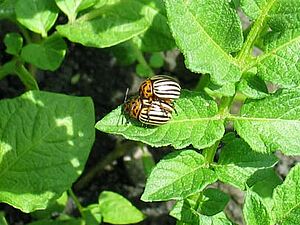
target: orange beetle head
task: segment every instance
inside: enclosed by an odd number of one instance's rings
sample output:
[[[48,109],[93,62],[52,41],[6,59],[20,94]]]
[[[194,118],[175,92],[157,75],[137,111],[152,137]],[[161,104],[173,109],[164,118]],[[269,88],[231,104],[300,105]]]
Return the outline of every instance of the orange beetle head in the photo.
[[[153,94],[152,81],[149,79],[145,80],[141,85],[139,91],[139,95],[143,98],[149,99],[150,98],[154,95]]]
[[[139,96],[136,96],[129,99],[129,100],[125,102],[124,106],[124,110],[129,116],[134,118],[137,119],[140,113],[142,106],[142,102]]]

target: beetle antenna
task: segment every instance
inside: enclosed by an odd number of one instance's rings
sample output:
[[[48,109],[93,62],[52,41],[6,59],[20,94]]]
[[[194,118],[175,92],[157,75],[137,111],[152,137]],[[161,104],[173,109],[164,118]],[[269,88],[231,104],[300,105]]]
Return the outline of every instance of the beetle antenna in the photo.
[[[129,88],[127,88],[125,93],[124,102],[124,104],[127,100],[128,96]]]
[[[128,96],[129,88],[127,88],[125,94],[123,104],[125,104],[127,100]],[[120,115],[118,119],[117,125],[118,123],[119,125],[121,115]],[[123,118],[122,116],[121,120],[121,124],[123,124],[124,123]],[[122,111],[124,111],[123,109]]]

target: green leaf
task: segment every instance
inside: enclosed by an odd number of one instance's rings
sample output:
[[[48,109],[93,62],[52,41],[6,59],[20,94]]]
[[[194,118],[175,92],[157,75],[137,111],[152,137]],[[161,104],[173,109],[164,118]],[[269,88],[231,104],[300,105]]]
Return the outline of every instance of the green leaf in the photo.
[[[153,53],[150,58],[149,63],[150,66],[154,68],[158,68],[163,67],[164,63],[164,58],[162,53]]]
[[[189,225],[229,225],[233,224],[226,218],[226,215],[222,212],[213,216],[209,216],[203,215],[198,212],[194,209],[193,208],[188,201],[184,200],[177,202],[174,207],[170,213],[170,215],[176,218],[179,222],[178,224]]]
[[[262,14],[263,9],[265,8],[268,3],[268,0],[240,0],[241,6],[243,10],[249,17],[253,19],[257,19],[260,14]],[[274,2],[274,0],[271,0],[271,2]]]
[[[15,71],[17,61],[18,60],[14,59],[10,61],[5,63],[6,64],[1,65],[0,70],[0,80],[7,76],[7,75],[11,75],[16,74],[16,69]]]
[[[237,187],[244,190],[247,180],[258,170],[264,168],[272,167],[277,162],[277,158],[273,155],[260,153],[253,151],[246,142],[241,139],[237,138],[236,139],[225,145],[222,150],[220,155],[219,160],[217,165],[215,165],[215,170],[217,174],[219,179],[223,182],[228,183]]]
[[[223,96],[234,96],[235,92],[236,92],[235,88],[235,84],[233,83],[229,83],[222,86],[214,84],[215,83],[210,82],[207,87],[204,88],[205,92],[212,96],[219,96],[221,98]]]
[[[187,199],[176,202],[176,203],[170,213],[170,215],[178,220],[176,224],[178,224],[178,222],[182,222],[182,224],[199,224],[199,219],[198,214],[199,214],[193,207]]]
[[[19,53],[21,49],[23,44],[23,40],[20,34],[16,33],[8,33],[5,35],[4,42],[4,43],[6,47],[6,52],[9,54],[17,56]]]
[[[110,49],[115,57],[117,58],[118,63],[120,63],[122,65],[130,65],[134,63],[136,61],[137,57],[137,52],[136,48],[132,42],[133,41],[125,41],[127,42],[123,42],[115,46],[114,46]]]
[[[261,169],[257,171],[248,179],[247,184],[251,189],[253,191],[260,195],[259,196],[263,198],[264,200],[268,198],[268,199],[272,198],[275,187],[281,184],[282,184],[282,180],[280,178],[276,173],[273,168],[268,168],[266,169]]]
[[[64,220],[40,220],[36,222],[33,222],[26,225],[85,225],[84,221],[80,219],[76,219],[70,218],[72,219]]]
[[[266,17],[268,24],[272,30],[288,30],[292,28],[299,27],[300,23],[298,16],[300,11],[299,5],[299,1],[295,0],[241,0],[241,6],[245,13],[253,19],[257,19],[258,17],[262,15]]]
[[[254,74],[250,72],[248,72],[243,75],[243,79],[239,82],[237,89],[239,91],[243,94],[248,98],[255,99],[259,99],[269,96],[267,87],[265,83],[261,78]]]
[[[37,83],[34,77],[29,72],[22,63],[17,57],[6,63],[1,67],[0,68],[0,80],[4,78],[5,76],[10,75],[17,75],[28,90],[38,90],[39,88]]]
[[[7,203],[25,212],[31,212],[38,209],[44,209],[53,201],[61,195],[64,191],[68,189],[81,173],[94,140],[94,111],[93,104],[90,98],[77,97],[51,93],[35,91],[30,91],[15,99],[5,100],[0,101],[0,189],[0,201]]]
[[[222,212],[229,201],[230,199],[228,195],[221,191],[222,190],[211,188],[207,188],[203,193],[204,197],[205,195],[206,200],[201,204],[200,209],[201,214],[207,215],[208,216],[212,216],[220,212]]]
[[[56,3],[59,8],[67,15],[69,20],[72,21],[74,21],[77,15],[77,13],[92,6],[96,3],[97,0],[55,0]]]
[[[93,10],[81,17],[71,24],[57,26],[56,28],[61,35],[67,37],[70,41],[82,44],[86,46],[102,48],[112,46],[130,39],[142,33],[149,28],[150,24],[141,13],[144,4],[130,0],[124,0],[113,5],[109,5],[102,8]]]
[[[143,194],[141,198],[144,201],[161,201],[173,199],[182,199],[188,196],[201,191],[209,184],[215,182],[217,177],[213,171],[209,169],[208,161],[207,163],[203,156],[195,151],[191,150],[183,150],[174,152],[168,155],[160,161],[152,171],[147,181],[145,189]]]
[[[178,149],[183,148],[191,144],[196,148],[200,149],[213,145],[217,140],[221,139],[224,133],[224,119],[217,116],[218,108],[216,102],[205,95],[197,92],[191,92],[182,90],[180,99],[176,100],[175,107],[177,113],[173,113],[172,118],[167,124],[156,127],[144,127],[131,120],[121,124],[122,121],[127,120],[121,106],[120,106],[109,114],[96,124],[96,128],[104,132],[121,135],[128,139],[139,141],[143,142],[152,146],[162,146],[171,145]]]
[[[66,204],[67,206],[68,196],[66,192],[64,192],[55,202],[50,204],[46,209],[42,210],[37,210],[31,213],[31,216],[36,219],[49,219],[54,215],[52,214],[58,213],[58,214],[62,213],[65,208]]]
[[[100,208],[98,204],[93,204],[91,205],[90,205],[86,208],[84,208],[83,213],[86,225],[98,225],[100,224],[102,220],[102,216],[100,210]]]
[[[135,37],[133,40],[140,49],[145,52],[157,52],[169,50],[175,47],[175,42],[173,38],[169,28],[165,10],[164,7],[163,0],[141,0],[137,2],[141,2],[147,6],[144,9],[143,15],[144,15],[146,20],[149,21],[150,27],[143,33]]]
[[[277,224],[288,225],[300,224],[300,203],[299,205],[300,199],[299,191],[300,181],[300,164],[297,164],[289,173],[286,178],[283,184],[279,186],[275,189],[273,197],[274,201],[274,207],[272,210],[274,216]]]
[[[235,10],[230,7],[229,2],[225,0],[207,1],[194,1],[172,0],[165,0],[169,24],[174,38],[178,46],[185,57],[185,61],[187,68],[194,72],[203,73],[210,73],[213,83],[220,85],[228,83],[233,83],[239,80],[241,76],[241,72],[236,60],[228,53],[237,51],[242,47],[243,39],[240,20]]]
[[[268,212],[266,207],[263,202],[263,201],[256,193],[249,190],[248,189],[246,196],[243,210],[244,216],[245,221],[247,225],[269,225],[271,224],[271,220]]]
[[[136,72],[139,76],[144,77],[150,77],[153,73],[151,69],[151,68],[146,65],[141,64],[137,64],[136,67]]]
[[[23,48],[21,54],[22,59],[25,61],[34,65],[41,69],[54,71],[59,68],[65,56],[67,47],[64,41],[59,35],[55,34],[43,40],[43,42],[39,44],[29,44],[24,47]]]
[[[281,90],[263,99],[250,101],[246,102],[241,109],[240,116],[232,117],[234,121],[234,126],[239,135],[250,145],[250,147],[256,151],[265,153],[279,150],[288,155],[296,155],[300,153],[300,138],[299,134],[300,130],[300,110],[299,106],[300,88],[295,89]]]
[[[260,17],[265,30],[270,30],[263,37],[263,43],[265,46],[265,52],[257,58],[255,62],[248,65],[249,68],[253,67],[257,67],[259,76],[263,79],[274,83],[283,87],[300,86],[300,75],[299,68],[300,64],[298,59],[300,56],[299,52],[300,50],[300,21],[299,23],[300,5],[298,0],[272,0],[268,1],[264,0],[244,0],[242,3],[244,10],[249,15],[254,18]]]
[[[137,223],[143,220],[144,220],[145,216],[135,207],[126,199],[122,196],[116,193],[107,191],[104,191],[100,194],[99,199],[99,205],[100,211],[103,217],[103,221],[107,223],[118,224],[126,224]]]
[[[268,168],[266,169],[262,169],[257,171],[248,179],[247,184],[247,185],[252,188],[250,189],[255,192],[263,199],[265,204],[268,209],[271,209],[273,206],[273,202],[272,198],[275,187],[283,183],[282,182],[282,181],[276,173],[275,174],[274,168]]]
[[[17,0],[15,7],[16,16],[18,21],[27,28],[32,31],[40,34],[44,37],[46,37],[47,33],[54,24],[58,16],[58,9],[53,1],[45,0]]]
[[[258,68],[259,75],[265,80],[269,81],[273,83],[278,84],[284,87],[299,86],[300,84],[300,69],[299,71],[300,64],[298,59],[300,56],[299,51],[300,53],[300,31],[299,35],[290,39],[286,39],[285,43],[267,51],[262,56],[258,57],[256,61],[256,65]]]

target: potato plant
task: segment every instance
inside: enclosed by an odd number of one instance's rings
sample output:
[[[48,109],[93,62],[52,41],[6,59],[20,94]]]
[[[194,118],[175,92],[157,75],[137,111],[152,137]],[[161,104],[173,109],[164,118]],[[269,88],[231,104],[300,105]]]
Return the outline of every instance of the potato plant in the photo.
[[[82,172],[95,138],[95,129],[111,134],[120,135],[129,140],[139,141],[154,147],[171,146],[176,149],[157,163],[150,173],[141,200],[148,202],[176,200],[170,215],[180,224],[194,225],[199,224],[234,224],[223,211],[230,198],[225,193],[211,185],[219,181],[246,192],[243,213],[245,224],[299,224],[299,196],[300,169],[299,165],[294,166],[283,182],[273,170],[278,160],[274,152],[279,151],[288,156],[300,155],[300,112],[299,108],[300,84],[300,4],[299,0],[201,0],[197,1],[171,0],[0,0],[0,19],[16,25],[18,29],[6,34],[3,40],[6,50],[0,53],[10,55],[10,60],[0,66],[0,79],[10,75],[18,76],[28,91],[17,98],[0,100],[0,201],[36,216],[37,220],[30,224],[98,224],[103,222],[114,224],[127,224],[141,222],[146,217],[123,197],[116,193],[105,191],[100,194],[98,203],[83,207],[71,189],[72,185]],[[168,124],[154,127],[142,125],[125,116],[121,105],[95,124],[93,101],[88,97],[78,97],[41,91],[35,76],[36,69],[54,71],[60,67],[67,50],[66,40],[86,46],[100,48],[114,47],[116,56],[125,63],[136,63],[136,72],[147,77],[154,75],[153,68],[162,66],[160,53],[177,47],[184,56],[186,68],[202,76],[196,90],[182,90],[180,97],[174,104],[176,110]],[[61,209],[66,203],[66,191],[76,204],[81,216],[77,218],[64,214]],[[252,23],[243,29],[238,12],[244,13]],[[59,210],[61,215],[54,220],[49,216],[53,210]],[[149,62],[144,57],[144,53],[153,54]],[[0,222],[5,223],[4,215],[0,211]],[[236,103],[243,105],[236,111]],[[253,54],[255,49],[260,49],[259,54]]]

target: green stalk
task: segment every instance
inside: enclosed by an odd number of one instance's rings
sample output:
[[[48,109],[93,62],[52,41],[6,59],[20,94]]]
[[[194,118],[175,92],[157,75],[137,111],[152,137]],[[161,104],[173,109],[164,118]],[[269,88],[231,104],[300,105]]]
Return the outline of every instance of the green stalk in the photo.
[[[83,208],[84,210],[84,208],[79,201],[77,197],[74,193],[72,189],[70,188],[69,187],[68,192],[69,194],[72,198],[82,217],[84,218]]]
[[[214,157],[216,153],[217,149],[219,145],[220,141],[217,141],[215,144],[207,148],[203,149],[203,155],[206,160],[209,164],[213,163]]]
[[[262,11],[260,15],[255,22],[251,29],[243,46],[237,57],[237,59],[241,67],[244,67],[244,64],[246,64],[247,59],[252,55],[251,52],[253,48],[255,42],[257,38],[260,34],[265,28],[266,23],[265,19],[268,14],[269,10],[271,9],[273,5],[276,0],[271,0],[267,5],[267,7]]]
[[[199,193],[199,195],[196,201],[196,203],[194,207],[193,207],[195,211],[197,211],[200,205],[203,200],[203,192]]]
[[[195,91],[203,91],[204,89],[208,84],[210,80],[210,78],[208,74],[202,74],[198,83],[195,89]]]
[[[16,64],[15,71],[17,75],[18,75],[20,79],[29,91],[30,90],[39,90],[38,84],[33,76],[25,67],[21,62],[17,62]]]
[[[132,43],[132,44],[134,48],[138,63],[139,63],[146,68],[147,68],[147,70],[151,73],[148,75],[152,76],[156,75],[155,74],[151,67],[150,67],[145,59],[143,54],[141,50],[138,48],[136,44]]]
[[[134,144],[132,142],[120,143],[118,142],[114,150],[108,154],[105,158],[98,162],[85,174],[81,177],[79,181],[75,184],[74,189],[75,191],[81,190],[87,186],[93,179],[103,173],[106,166],[110,164],[117,159],[123,156],[127,150],[132,148]]]
[[[19,22],[18,25],[19,29],[23,36],[27,44],[33,43],[32,42],[31,37],[28,30],[23,27],[23,24],[22,26]]]

